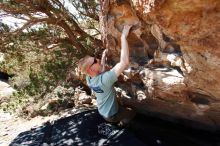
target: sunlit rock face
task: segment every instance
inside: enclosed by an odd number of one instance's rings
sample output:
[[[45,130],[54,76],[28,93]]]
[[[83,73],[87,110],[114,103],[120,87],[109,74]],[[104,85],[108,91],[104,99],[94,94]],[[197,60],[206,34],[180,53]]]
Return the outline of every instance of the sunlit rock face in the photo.
[[[114,65],[119,59],[120,55],[120,36],[124,25],[129,24],[133,26],[127,39],[129,44],[130,56],[130,66],[123,74],[118,85],[120,88],[119,92],[122,98],[124,103],[134,106],[140,111],[144,113],[155,113],[163,118],[167,116],[179,119],[186,119],[196,123],[216,129],[220,129],[220,40],[220,0],[185,0],[183,1],[173,0],[106,0],[102,4],[102,11],[100,14],[100,22],[102,33],[102,39],[106,46],[109,50],[108,59],[110,65]]]

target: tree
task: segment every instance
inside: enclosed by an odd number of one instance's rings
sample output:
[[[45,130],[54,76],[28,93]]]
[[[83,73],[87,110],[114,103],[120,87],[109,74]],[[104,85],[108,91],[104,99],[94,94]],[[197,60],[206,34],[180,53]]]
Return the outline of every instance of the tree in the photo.
[[[0,24],[0,52],[4,52],[6,57],[6,61],[0,64],[1,70],[16,74],[12,81],[12,85],[19,91],[15,98],[10,98],[11,102],[8,101],[7,107],[10,107],[10,102],[16,110],[16,106],[23,105],[25,106],[28,101],[39,100],[39,99],[44,100],[44,96],[52,90],[58,85],[73,86],[77,86],[80,82],[76,79],[72,79],[70,83],[67,80],[71,71],[74,71],[77,59],[82,57],[88,54],[93,55],[101,51],[102,47],[102,42],[99,38],[100,34],[98,27],[98,11],[99,7],[95,0],[88,1],[88,0],[73,1],[49,0],[8,0],[6,1],[2,0],[0,4],[0,18],[3,19],[9,16],[25,21],[22,26],[18,25],[15,29],[3,23]],[[66,6],[72,6],[76,9],[72,12]],[[18,105],[14,105],[15,102]]]
[[[63,34],[60,36],[53,36],[53,39],[46,45],[54,44],[67,43],[73,45],[75,50],[86,53],[90,50],[94,53],[102,48],[102,42],[97,38],[91,35],[85,31],[85,27],[83,28],[81,24],[87,22],[94,21],[92,22],[98,21],[98,5],[95,0],[90,1],[86,0],[78,1],[79,2],[71,1],[66,1],[68,0],[62,2],[58,0],[10,0],[8,1],[3,1],[0,5],[1,12],[0,17],[11,16],[25,21],[24,25],[18,28],[14,31],[3,35],[3,39],[1,39],[1,48],[5,48],[5,47],[11,40],[14,37],[23,31],[34,26],[38,24],[45,24],[50,27],[54,27],[56,30],[63,31]],[[76,14],[72,14],[65,6],[65,3],[69,3],[67,4],[76,7]],[[93,27],[88,27],[95,30],[99,33],[97,28]],[[85,44],[85,41],[90,42]],[[77,18],[77,13],[79,14]]]

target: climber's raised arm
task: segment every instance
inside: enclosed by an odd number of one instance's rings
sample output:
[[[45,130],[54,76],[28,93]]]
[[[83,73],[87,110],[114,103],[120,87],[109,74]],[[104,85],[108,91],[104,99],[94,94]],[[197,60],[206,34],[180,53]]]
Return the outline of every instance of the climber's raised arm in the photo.
[[[113,68],[117,76],[118,76],[128,67],[129,63],[129,50],[128,46],[127,37],[129,33],[129,31],[131,27],[131,25],[125,25],[122,32],[121,37],[121,48],[120,61],[113,67],[115,68]]]
[[[106,64],[105,66],[106,59],[106,55],[108,51],[109,50],[105,49],[102,54],[101,62],[101,66],[102,66],[101,72],[104,72],[105,70],[105,68]]]

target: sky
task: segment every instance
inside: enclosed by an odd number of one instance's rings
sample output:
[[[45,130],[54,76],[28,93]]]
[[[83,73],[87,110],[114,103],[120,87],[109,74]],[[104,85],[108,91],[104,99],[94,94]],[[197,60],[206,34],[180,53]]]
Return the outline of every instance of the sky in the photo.
[[[9,26],[13,28],[21,27],[24,23],[26,21],[12,17],[7,16],[9,17],[4,17],[0,18],[0,22],[1,22],[8,25]]]

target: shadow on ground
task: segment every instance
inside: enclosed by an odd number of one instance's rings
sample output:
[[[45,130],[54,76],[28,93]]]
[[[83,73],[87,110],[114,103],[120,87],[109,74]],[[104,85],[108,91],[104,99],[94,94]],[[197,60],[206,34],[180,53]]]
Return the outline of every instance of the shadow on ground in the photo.
[[[19,134],[12,142],[9,146],[23,145],[36,146],[45,145],[60,146],[64,145],[79,146],[92,146],[115,145],[119,146],[120,145],[128,146],[141,145],[145,145],[140,141],[126,129],[118,128],[113,125],[107,124],[102,117],[98,114],[97,110],[91,110],[89,111],[83,112],[66,118],[60,119],[56,121],[52,124],[48,123],[45,125]],[[106,131],[106,125],[108,130]]]
[[[54,146],[61,146],[65,145],[78,146],[103,146],[107,145],[114,146],[141,146],[145,145],[150,146],[213,146],[220,146],[220,137],[217,132],[215,133],[211,133],[207,131],[201,131],[185,127],[150,117],[148,117],[141,115],[137,115],[131,123],[129,127],[123,129],[106,123],[96,110],[90,110],[66,118],[60,119],[56,121],[52,124],[48,123],[43,126],[21,133],[11,142],[10,146],[20,146],[25,145],[32,146],[45,146],[49,145]]]

